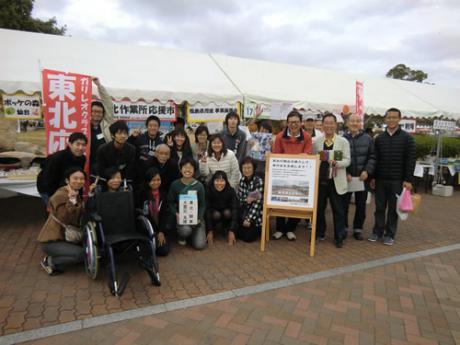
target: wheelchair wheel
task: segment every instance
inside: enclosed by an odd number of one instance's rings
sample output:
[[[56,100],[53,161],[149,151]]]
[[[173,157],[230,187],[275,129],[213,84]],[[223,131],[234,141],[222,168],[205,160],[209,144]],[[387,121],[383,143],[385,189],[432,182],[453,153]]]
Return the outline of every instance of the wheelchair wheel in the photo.
[[[84,254],[85,262],[85,269],[88,276],[95,280],[99,271],[100,260],[97,239],[97,235],[94,223],[90,222],[85,225],[84,230],[85,235],[84,238],[84,244],[85,256]]]

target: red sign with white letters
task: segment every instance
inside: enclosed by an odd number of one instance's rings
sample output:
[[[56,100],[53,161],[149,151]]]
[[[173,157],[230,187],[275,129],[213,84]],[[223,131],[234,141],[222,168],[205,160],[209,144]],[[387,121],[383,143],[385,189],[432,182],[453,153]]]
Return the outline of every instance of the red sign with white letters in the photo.
[[[87,151],[86,152],[87,162],[89,162],[90,138],[90,123],[92,91],[92,80],[90,76],[44,69],[42,72],[44,115],[47,143],[47,155],[51,154],[57,151],[65,149],[67,145],[68,137],[74,132],[80,132],[86,135],[88,139]]]

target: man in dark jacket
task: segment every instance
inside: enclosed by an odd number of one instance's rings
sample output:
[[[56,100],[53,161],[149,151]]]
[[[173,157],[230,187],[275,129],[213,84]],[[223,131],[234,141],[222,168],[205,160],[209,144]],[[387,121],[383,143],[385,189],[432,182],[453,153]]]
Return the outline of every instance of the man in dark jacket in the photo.
[[[384,120],[387,125],[386,130],[376,138],[375,143],[376,162],[375,174],[375,182],[371,180],[371,188],[375,185],[376,195],[375,226],[374,224],[373,234],[369,237],[369,241],[375,242],[384,236],[384,244],[389,245],[393,245],[397,227],[398,216],[396,211],[397,203],[396,194],[401,194],[403,186],[411,191],[416,158],[415,153],[415,141],[410,135],[399,127],[399,123],[401,119],[401,111],[395,108],[391,108],[386,111]],[[388,207],[386,221],[385,214]]]
[[[348,141],[350,145],[351,162],[347,169],[347,181],[351,182],[353,178],[363,182],[364,189],[361,191],[355,191],[355,213],[353,223],[353,237],[357,240],[363,240],[362,231],[366,213],[366,204],[368,191],[367,186],[368,178],[373,175],[375,166],[374,140],[361,129],[362,120],[359,115],[353,114],[348,119],[348,131],[344,136]],[[352,193],[350,192],[344,195],[345,226],[348,231],[348,211]]]
[[[132,144],[136,149],[136,160],[138,164],[138,171],[142,172],[138,177],[139,182],[142,182],[144,177],[143,174],[147,171],[146,167],[149,166],[149,161],[151,161],[155,154],[156,147],[163,143],[159,130],[160,126],[160,120],[156,115],[152,115],[147,118],[145,125],[147,129],[146,133],[141,134],[139,129],[134,130],[133,134],[128,138],[128,143]]]
[[[239,115],[235,112],[231,110],[226,116],[224,123],[224,129],[221,134],[225,144],[227,148],[234,152],[237,158],[239,163],[245,158],[246,154],[247,140],[245,132],[239,128],[240,123],[240,119]]]
[[[37,178],[37,189],[46,205],[48,205],[49,198],[55,193],[58,188],[65,185],[64,171],[68,168],[74,166],[84,168],[86,160],[85,153],[88,140],[84,133],[76,132],[69,135],[68,146],[66,149],[53,153],[47,157],[41,170]]]
[[[98,171],[100,176],[102,176],[108,167],[116,167],[120,170],[122,177],[132,182],[135,177],[135,155],[136,151],[133,145],[126,142],[128,137],[128,127],[124,121],[119,120],[115,122],[109,127],[112,137],[112,141],[101,146],[97,153]]]

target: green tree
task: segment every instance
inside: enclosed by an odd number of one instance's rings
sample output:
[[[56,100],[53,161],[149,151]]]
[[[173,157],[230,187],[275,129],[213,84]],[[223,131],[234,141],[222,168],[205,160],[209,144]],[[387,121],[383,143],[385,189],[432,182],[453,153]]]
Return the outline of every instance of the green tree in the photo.
[[[426,79],[428,78],[428,74],[424,72],[421,70],[414,70],[404,64],[398,64],[391,69],[387,72],[386,77],[396,79],[411,81],[422,82]]]
[[[64,35],[66,31],[66,26],[60,27],[57,26],[56,18],[52,18],[45,21],[31,17],[32,10],[34,4],[34,0],[0,0],[0,28],[43,33],[58,35]]]

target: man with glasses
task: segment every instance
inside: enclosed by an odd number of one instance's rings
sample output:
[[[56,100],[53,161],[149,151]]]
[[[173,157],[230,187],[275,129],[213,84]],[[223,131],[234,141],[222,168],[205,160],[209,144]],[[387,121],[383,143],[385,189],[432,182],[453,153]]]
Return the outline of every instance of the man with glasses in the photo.
[[[401,119],[401,113],[399,109],[391,108],[385,112],[384,120],[387,126],[385,131],[376,138],[375,143],[375,147],[376,165],[374,178],[371,182],[371,188],[375,188],[375,201],[376,207],[375,214],[375,224],[373,229],[373,233],[368,240],[374,242],[383,239],[385,245],[393,245],[397,227],[398,216],[396,211],[397,203],[396,194],[400,194],[403,187],[412,190],[413,175],[416,159],[415,150],[416,148],[414,139],[406,132],[400,128],[399,123]]]
[[[301,128],[302,122],[302,116],[297,110],[292,110],[287,116],[287,128],[286,128],[276,136],[276,138],[273,149],[273,153],[284,154],[312,154],[312,140],[310,135]],[[272,236],[276,241],[285,235],[291,241],[295,240],[296,236],[294,232],[300,219],[292,218],[277,217],[276,224],[277,231]]]

